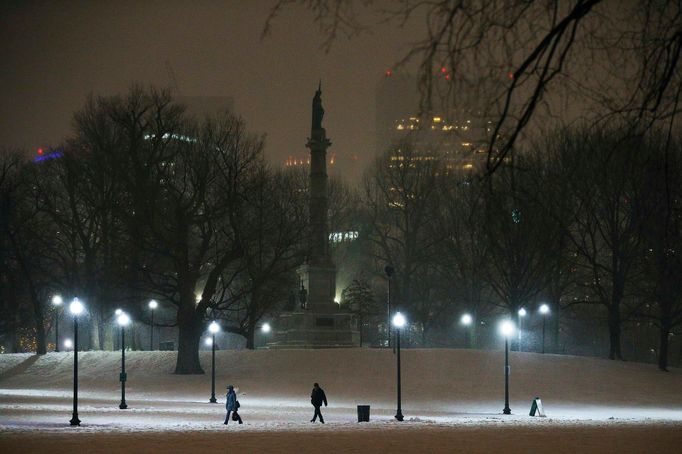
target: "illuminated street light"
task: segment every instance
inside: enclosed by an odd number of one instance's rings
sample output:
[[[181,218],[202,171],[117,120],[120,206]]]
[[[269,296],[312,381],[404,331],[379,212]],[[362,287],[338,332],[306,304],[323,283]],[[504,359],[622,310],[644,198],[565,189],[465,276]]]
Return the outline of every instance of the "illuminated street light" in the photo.
[[[61,312],[61,307],[63,303],[63,298],[59,295],[54,295],[51,301],[55,309],[55,352],[59,352],[59,320]]]
[[[401,368],[400,345],[400,333],[406,322],[405,317],[399,312],[397,312],[392,319],[392,323],[395,328],[397,360],[397,411],[395,417],[396,420],[403,421],[404,418],[401,409]]]
[[[525,308],[521,307],[518,311],[518,350],[522,352],[522,322],[523,318],[527,315],[527,312]]]
[[[156,310],[158,306],[158,302],[153,299],[149,301],[148,306],[150,310],[151,314],[150,339],[150,351],[154,351],[153,333],[154,335],[154,314],[155,308]]]
[[[539,308],[539,311],[542,316],[542,352],[544,355],[545,351],[545,341],[546,323],[546,319],[549,313],[550,313],[550,309],[548,305],[546,304],[541,304]]]
[[[73,392],[73,409],[72,418],[70,421],[70,425],[80,425],[80,421],[78,417],[78,316],[84,312],[84,307],[78,298],[74,298],[71,302],[69,308],[71,315],[72,313],[74,324],[74,369]]]
[[[211,396],[209,400],[210,403],[217,403],[217,400],[215,396],[215,337],[216,333],[220,331],[220,325],[216,321],[212,321],[208,328],[212,336],[211,338],[212,358],[212,371],[211,392]]]
[[[470,314],[466,313],[460,317],[460,322],[465,328],[465,344],[466,348],[471,348],[471,331],[473,328],[472,324],[473,322],[473,318]]]
[[[500,331],[503,336],[505,340],[505,367],[504,371],[505,375],[505,405],[503,410],[503,414],[511,414],[511,410],[509,406],[509,375],[510,371],[509,362],[509,338],[514,334],[515,328],[513,323],[509,320],[504,320],[500,325]]]
[[[204,342],[206,346],[210,347],[211,346],[213,345],[213,341],[211,337],[207,337]]]
[[[68,350],[73,348],[73,342],[71,339],[67,338],[66,340],[65,338],[63,345],[64,343],[64,348]]]
[[[120,316],[123,312],[123,310],[119,308],[117,308],[114,313],[115,318],[116,317]],[[118,332],[117,337],[116,347],[114,348],[118,348],[118,345],[119,347],[121,343],[121,339],[120,332]]]
[[[125,371],[125,327],[130,323],[130,319],[128,315],[119,309],[120,313],[119,313],[117,318],[117,322],[120,327],[121,351],[121,371],[120,375],[121,389],[121,401],[119,407],[121,409],[128,409],[125,399],[125,384],[127,380],[127,375]]]
[[[272,329],[270,324],[266,322],[262,324],[260,329],[263,336],[264,341],[262,342],[264,343],[263,348],[267,348],[268,337]]]

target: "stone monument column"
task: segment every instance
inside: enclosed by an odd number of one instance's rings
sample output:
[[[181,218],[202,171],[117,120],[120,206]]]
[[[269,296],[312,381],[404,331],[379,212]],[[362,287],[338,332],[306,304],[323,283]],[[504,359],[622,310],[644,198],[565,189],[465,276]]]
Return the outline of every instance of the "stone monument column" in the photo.
[[[336,289],[336,269],[331,257],[329,248],[327,167],[326,150],[331,144],[322,125],[324,110],[322,106],[320,83],[312,102],[312,117],[311,132],[306,145],[310,152],[310,174],[309,231],[307,259],[297,270],[303,288],[307,293],[307,303],[305,309],[297,307],[291,312],[283,312],[277,320],[273,340],[267,345],[271,348],[290,348],[294,347],[309,348],[351,347],[359,345],[359,334],[355,317],[340,310],[339,306],[334,300]]]
[[[309,208],[310,228],[307,260],[298,270],[299,276],[304,286],[308,291],[308,309],[315,312],[329,313],[338,311],[338,305],[334,302],[336,282],[336,269],[331,259],[329,248],[328,209],[327,165],[326,152],[331,143],[326,136],[326,131],[322,126],[322,121],[324,114],[321,98],[321,85],[316,92],[312,102],[312,111],[311,134],[306,145],[310,152],[310,197]]]

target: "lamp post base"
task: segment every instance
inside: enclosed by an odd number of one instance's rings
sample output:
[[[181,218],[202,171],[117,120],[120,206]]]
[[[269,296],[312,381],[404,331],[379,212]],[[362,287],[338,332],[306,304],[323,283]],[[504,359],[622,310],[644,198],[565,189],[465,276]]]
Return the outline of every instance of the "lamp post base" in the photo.
[[[398,421],[403,421],[404,419],[404,417],[401,411],[398,411],[396,415],[395,414],[395,419]]]
[[[217,399],[215,397],[211,397],[209,400],[209,403],[217,403]]]
[[[511,409],[509,407],[505,407],[503,410],[503,414],[508,415],[512,414],[511,413]]]
[[[127,409],[128,407],[125,401],[122,401],[119,406],[119,409]]]
[[[73,426],[80,426],[80,420],[77,413],[73,413],[72,418],[70,421],[70,425]]]

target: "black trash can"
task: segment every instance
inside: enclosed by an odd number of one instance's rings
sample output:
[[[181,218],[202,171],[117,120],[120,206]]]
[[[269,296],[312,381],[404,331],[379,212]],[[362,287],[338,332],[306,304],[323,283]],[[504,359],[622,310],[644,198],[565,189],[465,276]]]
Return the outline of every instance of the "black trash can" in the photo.
[[[370,406],[368,405],[357,405],[358,422],[369,422],[370,418]]]

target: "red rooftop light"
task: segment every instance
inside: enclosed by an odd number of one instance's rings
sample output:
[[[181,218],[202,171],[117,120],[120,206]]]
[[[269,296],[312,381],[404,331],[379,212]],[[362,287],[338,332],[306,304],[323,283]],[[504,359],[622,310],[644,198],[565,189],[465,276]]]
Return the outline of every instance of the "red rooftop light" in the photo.
[[[38,148],[37,153],[40,155],[44,154],[43,153],[43,148]]]

